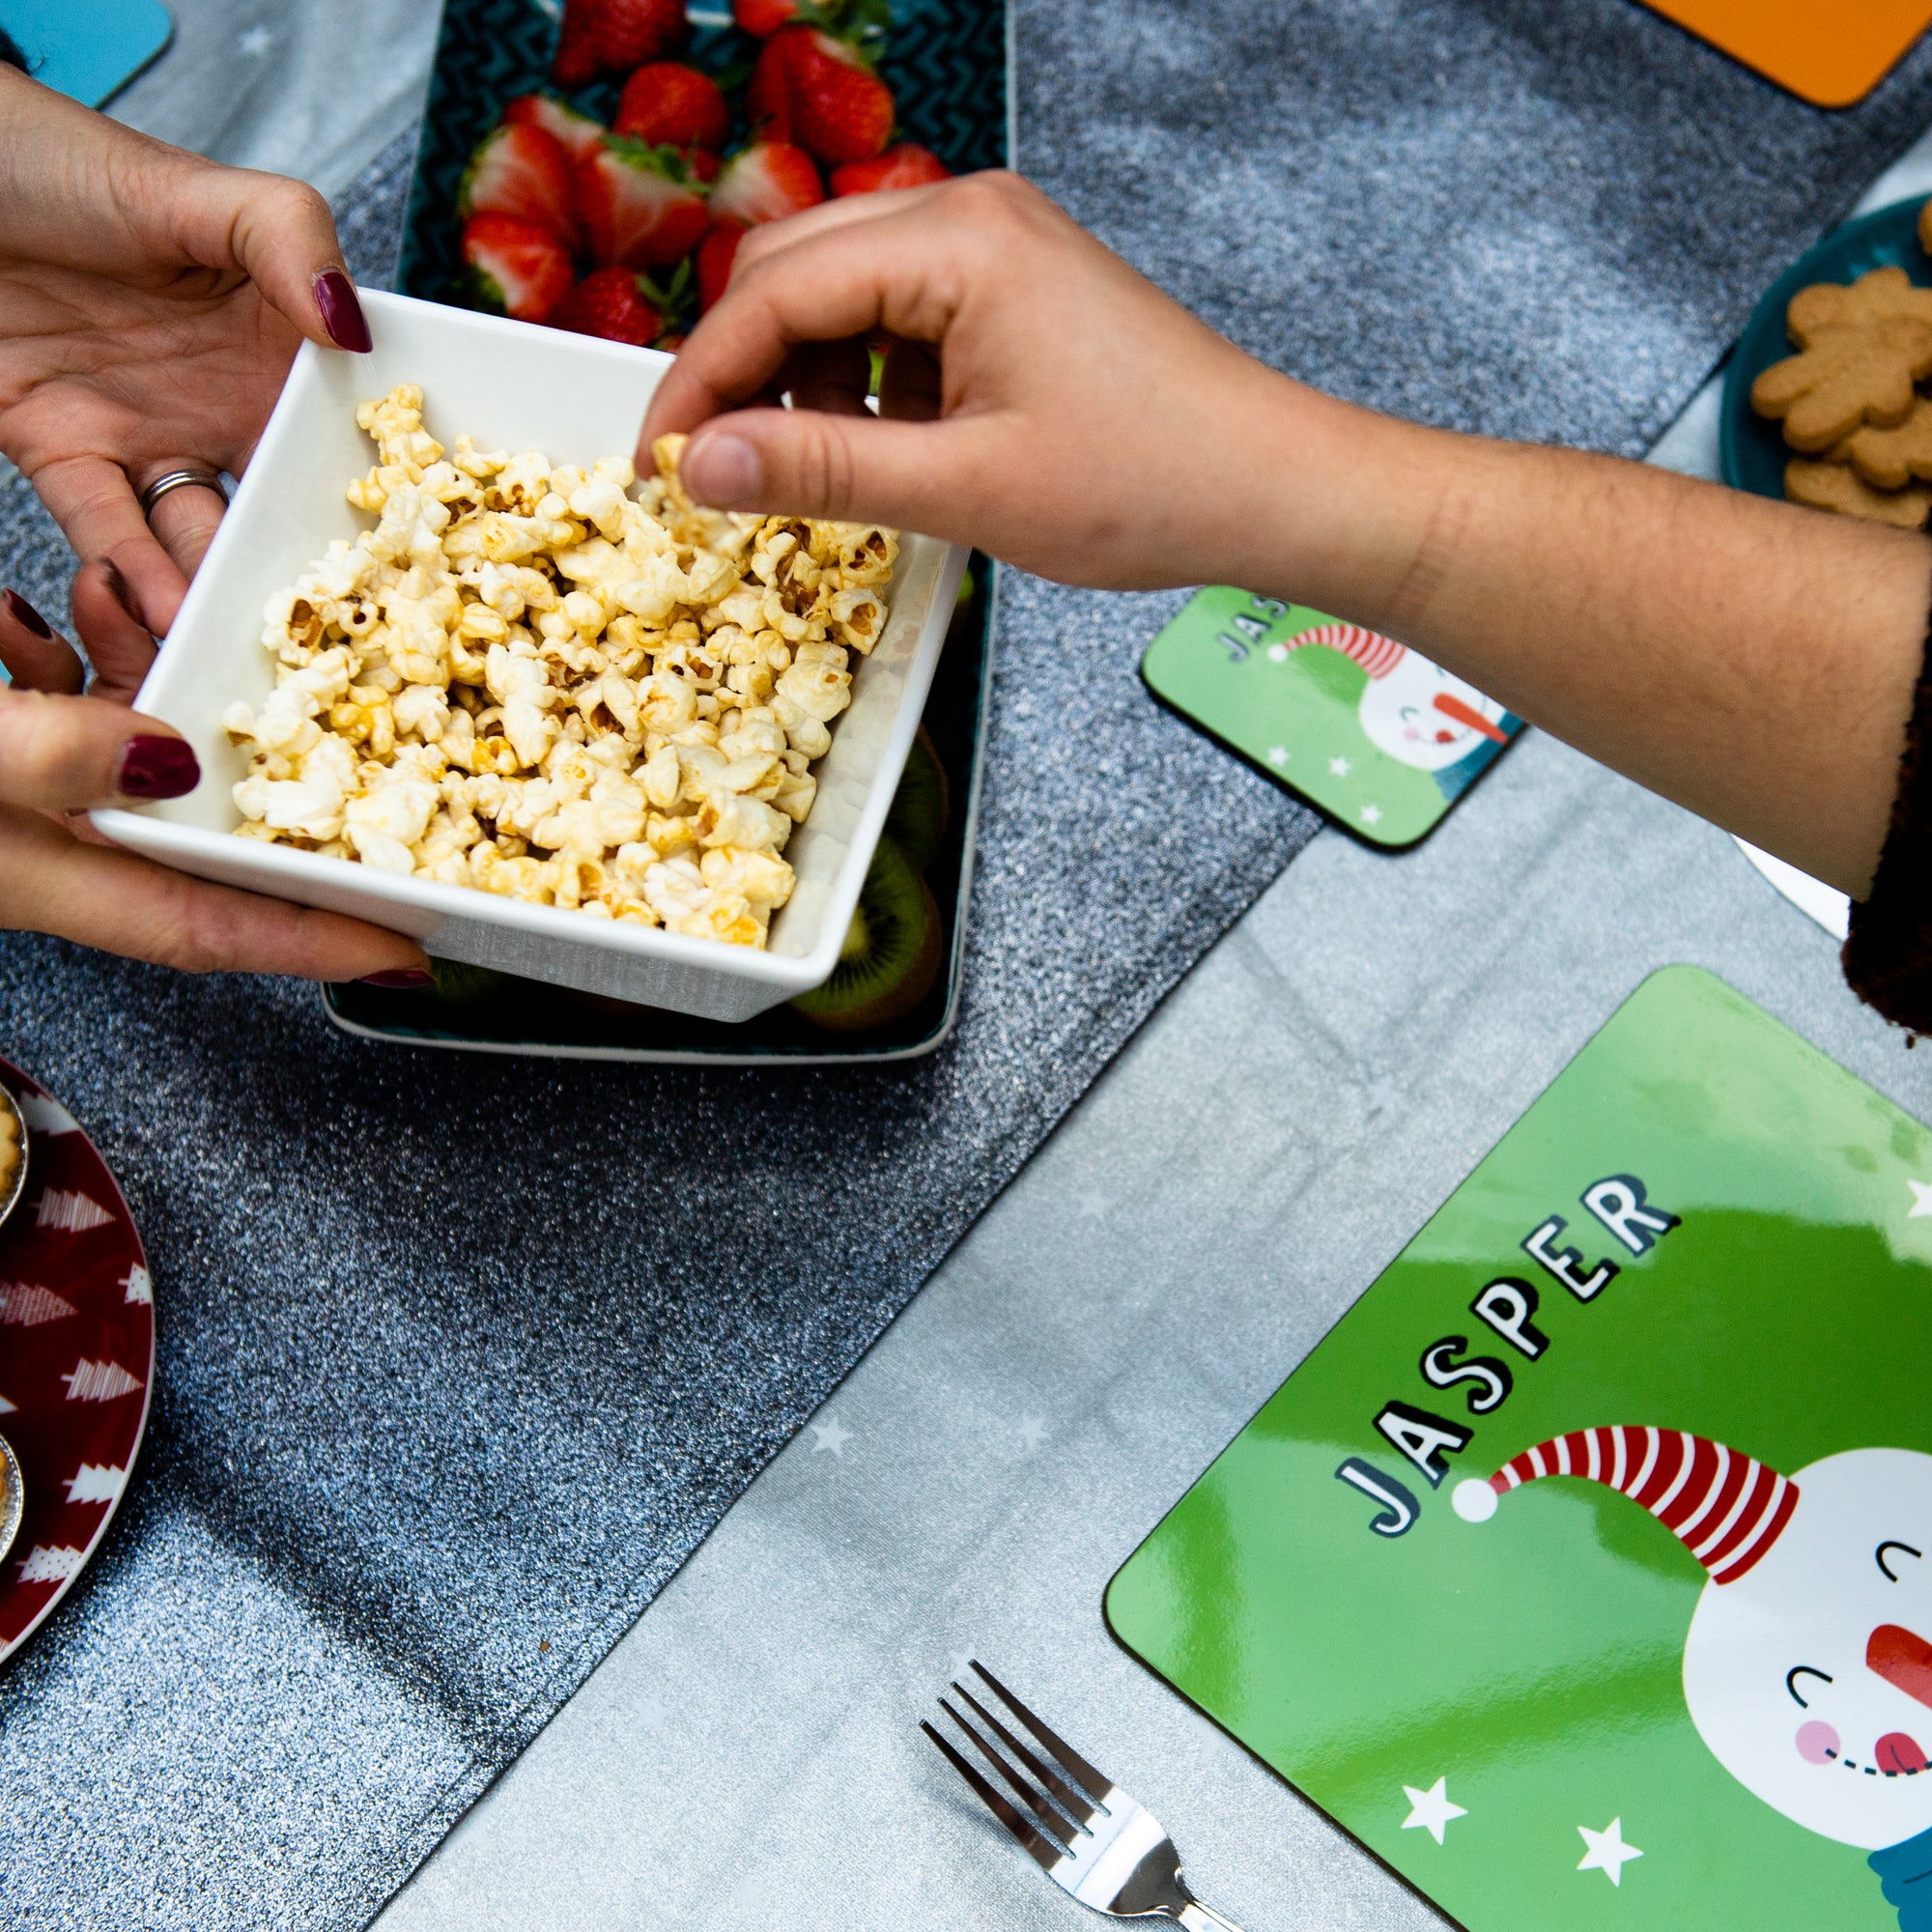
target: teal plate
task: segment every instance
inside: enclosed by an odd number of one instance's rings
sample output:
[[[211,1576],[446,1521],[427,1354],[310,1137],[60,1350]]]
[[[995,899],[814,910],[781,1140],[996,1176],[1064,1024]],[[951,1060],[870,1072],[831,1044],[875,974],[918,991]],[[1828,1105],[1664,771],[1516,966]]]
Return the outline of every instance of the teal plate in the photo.
[[[924,1002],[903,1020],[863,1036],[840,1036],[813,1026],[783,1006],[740,1025],[725,1025],[578,993],[549,984],[501,976],[484,998],[458,1004],[435,994],[396,992],[355,983],[327,984],[322,996],[329,1017],[347,1033],[400,1044],[514,1055],[663,1063],[835,1065],[918,1058],[935,1050],[949,1036],[956,1013],[963,972],[974,837],[980,801],[991,670],[992,568],[976,553],[971,565],[972,594],[957,611],[923,713],[924,725],[946,774],[952,807],[944,846],[926,874],[944,927],[945,970]]]
[[[1918,242],[1916,223],[1926,197],[1917,196],[1856,218],[1838,227],[1791,266],[1767,292],[1754,310],[1729,360],[1721,401],[1720,464],[1722,478],[1734,487],[1778,500],[1784,498],[1783,472],[1790,455],[1777,423],[1755,414],[1749,400],[1751,385],[1765,369],[1794,353],[1785,326],[1787,306],[1799,291],[1817,282],[1848,284],[1876,267],[1901,267],[1915,284],[1932,288],[1932,263]]]

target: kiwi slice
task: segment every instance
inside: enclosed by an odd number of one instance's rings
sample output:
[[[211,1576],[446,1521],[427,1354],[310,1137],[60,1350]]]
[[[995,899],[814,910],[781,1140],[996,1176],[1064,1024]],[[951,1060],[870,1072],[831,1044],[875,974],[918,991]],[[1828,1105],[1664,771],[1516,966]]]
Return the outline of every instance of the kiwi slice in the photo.
[[[941,851],[950,817],[950,784],[931,741],[922,724],[918,731],[886,822],[886,830],[922,872],[929,868]]]
[[[823,984],[791,1000],[791,1006],[813,1024],[836,1031],[854,1032],[880,1027],[906,1016],[923,999],[936,980],[942,961],[941,920],[930,890],[905,851],[888,836],[879,841],[834,972]]]
[[[493,996],[507,979],[503,973],[440,957],[431,959],[430,966],[434,979],[433,996],[445,1004],[456,1006],[470,1006],[479,1004]]]

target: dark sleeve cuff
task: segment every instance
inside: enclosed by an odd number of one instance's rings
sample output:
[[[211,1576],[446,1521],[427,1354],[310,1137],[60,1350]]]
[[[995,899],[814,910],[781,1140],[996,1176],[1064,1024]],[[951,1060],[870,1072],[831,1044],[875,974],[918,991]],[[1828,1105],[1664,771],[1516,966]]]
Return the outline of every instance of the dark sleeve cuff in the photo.
[[[1932,650],[1921,661],[1889,831],[1868,898],[1852,902],[1848,939],[1841,953],[1845,978],[1860,998],[1892,1022],[1918,1033],[1932,1034]]]

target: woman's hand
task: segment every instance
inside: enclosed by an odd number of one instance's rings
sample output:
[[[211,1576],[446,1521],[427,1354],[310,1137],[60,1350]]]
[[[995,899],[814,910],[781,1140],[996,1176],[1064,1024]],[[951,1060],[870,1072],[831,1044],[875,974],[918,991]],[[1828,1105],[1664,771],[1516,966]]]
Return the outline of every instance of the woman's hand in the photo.
[[[659,433],[695,431],[682,469],[693,496],[719,506],[876,521],[960,541],[1059,581],[1122,589],[1221,581],[1255,584],[1263,559],[1274,575],[1285,550],[1349,541],[1331,493],[1258,490],[1261,477],[1279,478],[1284,448],[1307,448],[1313,476],[1321,451],[1400,426],[1334,402],[1276,375],[1197,321],[1017,177],[991,173],[922,189],[847,198],[752,233],[741,246],[727,297],[702,320],[656,394],[639,462]],[[891,339],[878,422],[865,412],[867,337]],[[801,409],[756,407],[789,388]]]
[[[694,431],[681,469],[693,497],[719,506],[886,522],[971,545],[1062,582],[1119,588],[1218,582],[1314,607],[1396,637],[1511,708],[1659,792],[1856,895],[1865,892],[1882,843],[1924,644],[1931,549],[1923,538],[1745,496],[1630,462],[1430,431],[1334,401],[1268,370],[1188,316],[1022,182],[985,175],[923,189],[841,200],[752,234],[725,296],[700,323],[656,395],[645,432]],[[892,339],[879,422],[864,414],[867,338]]]
[[[139,510],[138,493],[168,470],[199,467],[240,474],[258,440],[300,338],[363,351],[370,341],[325,200],[294,180],[221,166],[133,132],[0,66],[0,448],[29,478],[85,564],[102,558],[118,567],[132,614],[156,635],[167,630],[222,511],[214,491],[178,488],[157,502],[152,530]]]
[[[375,926],[193,879],[103,843],[79,815],[91,807],[144,803],[185,795],[201,781],[196,758],[173,727],[126,708],[154,651],[153,639],[128,613],[115,592],[112,565],[99,561],[81,571],[72,596],[77,625],[97,669],[96,696],[80,697],[81,667],[71,648],[14,592],[0,593],[0,659],[15,681],[0,691],[0,927],[43,931],[115,952],[192,971],[223,969],[337,980],[402,974],[393,983],[426,983],[424,954],[412,941]]]

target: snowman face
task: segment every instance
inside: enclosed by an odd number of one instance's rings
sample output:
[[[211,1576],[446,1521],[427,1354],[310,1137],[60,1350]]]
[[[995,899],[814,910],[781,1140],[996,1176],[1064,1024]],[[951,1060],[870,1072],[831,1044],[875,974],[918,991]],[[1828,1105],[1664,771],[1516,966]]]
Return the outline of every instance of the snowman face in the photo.
[[[1690,1714],[1708,1747],[1740,1782],[1797,1824],[1827,1837],[1869,1850],[1893,1845],[1932,1826],[1932,1456],[1896,1449],[1863,1449],[1830,1457],[1796,1473],[1801,1499],[1781,1536],[1756,1566],[1733,1584],[1705,1586],[1687,1641],[1682,1673]]]
[[[1405,765],[1430,772],[1440,771],[1469,755],[1487,740],[1504,741],[1499,725],[1505,708],[1410,650],[1384,677],[1370,680],[1360,701],[1359,720],[1366,734],[1377,748]]]

